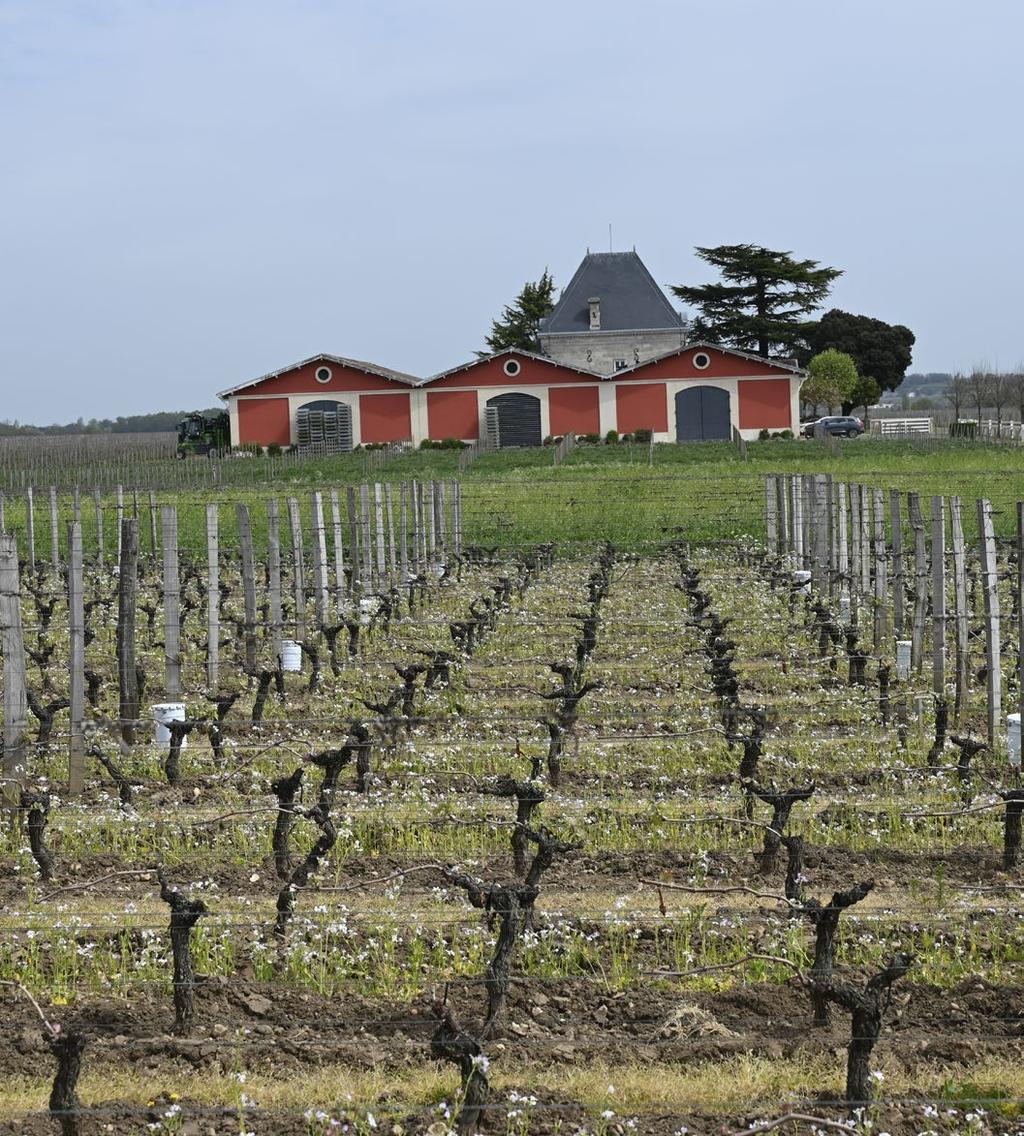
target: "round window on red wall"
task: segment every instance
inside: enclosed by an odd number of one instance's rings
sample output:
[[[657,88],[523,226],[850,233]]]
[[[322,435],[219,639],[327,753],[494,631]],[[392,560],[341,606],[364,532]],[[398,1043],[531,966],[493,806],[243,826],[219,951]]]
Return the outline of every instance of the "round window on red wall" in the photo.
[[[332,372],[330,368],[325,366],[321,366],[316,369],[314,375],[315,378],[318,383],[325,384],[330,382],[332,377]]]
[[[521,365],[516,359],[509,359],[504,364],[503,369],[505,374],[510,377],[515,377],[519,375],[521,370]]]
[[[693,357],[693,364],[696,369],[704,370],[709,367],[711,360],[710,355],[705,352],[697,352]]]

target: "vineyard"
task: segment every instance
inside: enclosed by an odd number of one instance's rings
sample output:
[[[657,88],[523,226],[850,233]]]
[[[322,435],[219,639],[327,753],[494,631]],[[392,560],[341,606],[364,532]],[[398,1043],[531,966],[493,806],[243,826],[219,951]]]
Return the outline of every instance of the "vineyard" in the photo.
[[[1013,477],[938,474],[906,482],[761,473],[719,494],[693,470],[688,487],[639,462],[601,502],[587,497],[585,471],[498,484],[443,468],[435,480],[347,480],[287,498],[254,483],[233,497],[121,490],[9,492],[0,546],[5,821],[0,838],[0,1131],[32,1133],[555,1134],[821,1132],[968,1133],[1024,1131],[1024,1021],[1019,718],[1024,620],[1024,513],[1014,507]]]

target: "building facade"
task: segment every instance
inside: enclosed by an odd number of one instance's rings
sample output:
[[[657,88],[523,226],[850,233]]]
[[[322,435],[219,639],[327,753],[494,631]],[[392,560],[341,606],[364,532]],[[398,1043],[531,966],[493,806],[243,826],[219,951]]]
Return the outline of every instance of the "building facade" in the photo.
[[[651,430],[656,441],[693,441],[756,437],[761,430],[798,430],[799,389],[805,373],[792,364],[702,343],[686,343],[685,325],[634,253],[588,254],[540,331],[541,354],[510,349],[422,379],[375,364],[333,355],[319,355],[221,392],[230,414],[232,444],[325,445],[341,450],[372,443],[439,441],[450,438],[472,441],[487,436],[500,445],[540,445],[545,438],[573,431],[578,435]]]

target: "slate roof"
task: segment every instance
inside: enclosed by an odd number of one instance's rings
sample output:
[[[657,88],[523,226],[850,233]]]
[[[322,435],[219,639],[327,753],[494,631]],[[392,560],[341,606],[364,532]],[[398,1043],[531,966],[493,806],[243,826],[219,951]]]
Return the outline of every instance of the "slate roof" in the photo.
[[[565,289],[551,314],[541,325],[541,334],[559,334],[589,332],[590,328],[588,300],[593,297],[600,298],[600,332],[682,329],[683,321],[652,277],[636,252],[588,253]]]
[[[242,390],[312,363],[332,363],[348,367],[368,374],[398,382],[410,386],[417,386],[420,382],[419,377],[381,366],[374,363],[326,354],[319,354],[242,383],[218,393],[218,397],[224,398]]]

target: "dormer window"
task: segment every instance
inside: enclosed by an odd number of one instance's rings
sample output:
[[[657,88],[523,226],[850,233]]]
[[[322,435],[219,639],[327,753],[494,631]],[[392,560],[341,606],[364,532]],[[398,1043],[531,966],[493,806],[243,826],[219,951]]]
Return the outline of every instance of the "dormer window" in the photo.
[[[588,301],[589,310],[590,330],[600,330],[601,325],[600,308],[600,297],[590,297]]]
[[[627,368],[627,361],[624,359],[616,359],[614,364],[615,368],[615,371],[619,371],[623,370]]]

